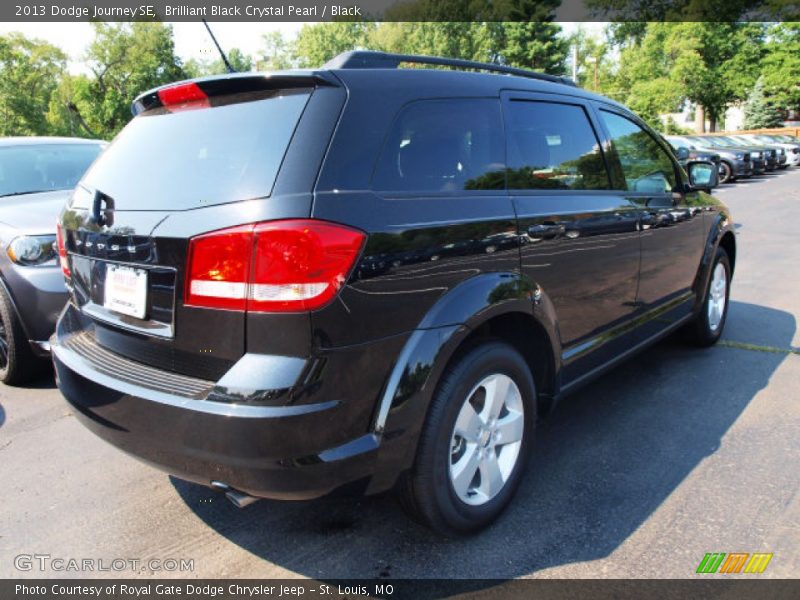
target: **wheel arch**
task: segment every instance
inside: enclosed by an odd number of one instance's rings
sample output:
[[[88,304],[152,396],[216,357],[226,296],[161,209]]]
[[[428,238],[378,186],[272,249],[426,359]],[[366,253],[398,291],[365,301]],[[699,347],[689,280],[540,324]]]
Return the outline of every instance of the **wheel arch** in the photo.
[[[516,273],[492,273],[478,276],[459,285],[442,298],[425,317],[407,341],[382,392],[374,420],[373,433],[381,438],[381,446],[377,456],[378,468],[368,491],[372,493],[391,488],[400,473],[412,465],[420,432],[427,416],[428,408],[444,372],[465,353],[483,341],[494,340],[506,341],[519,351],[531,369],[537,389],[537,411],[541,416],[549,411],[558,392],[561,349],[553,305],[542,289]]]
[[[699,311],[703,304],[705,291],[711,274],[711,270],[718,248],[723,248],[728,255],[730,263],[732,276],[735,268],[737,252],[733,221],[729,212],[724,208],[713,215],[713,220],[709,226],[704,251],[695,281],[695,299],[694,312]]]

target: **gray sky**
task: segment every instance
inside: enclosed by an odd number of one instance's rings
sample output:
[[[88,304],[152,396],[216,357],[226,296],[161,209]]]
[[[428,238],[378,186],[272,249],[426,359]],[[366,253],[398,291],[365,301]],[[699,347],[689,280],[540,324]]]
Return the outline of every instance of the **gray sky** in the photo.
[[[70,71],[81,72],[81,58],[85,49],[94,37],[90,23],[49,23],[45,22],[27,23],[17,23],[1,22],[0,27],[0,34],[18,31],[29,37],[43,39],[64,50],[70,57]],[[246,54],[255,55],[261,47],[261,36],[268,31],[280,31],[287,37],[293,37],[305,23],[238,23],[216,22],[210,24],[222,48],[226,50],[237,46]],[[174,32],[176,52],[184,61],[193,58],[217,57],[217,53],[202,23],[198,22],[171,23]],[[571,33],[581,26],[588,32],[600,34],[605,23],[589,23],[561,23],[565,33]]]

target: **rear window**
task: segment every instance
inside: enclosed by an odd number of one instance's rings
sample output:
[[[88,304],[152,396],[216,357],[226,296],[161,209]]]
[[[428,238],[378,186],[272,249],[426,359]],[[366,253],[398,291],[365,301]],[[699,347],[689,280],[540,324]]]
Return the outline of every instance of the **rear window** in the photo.
[[[284,91],[251,93],[214,99],[214,106],[172,112],[163,108],[152,109],[141,114],[130,122],[85,176],[84,185],[112,197],[117,210],[182,210],[261,197],[270,195],[277,174],[295,128],[310,95],[310,90]]]
[[[0,147],[0,197],[26,194],[49,191],[72,189],[103,148],[100,144],[49,144]]]

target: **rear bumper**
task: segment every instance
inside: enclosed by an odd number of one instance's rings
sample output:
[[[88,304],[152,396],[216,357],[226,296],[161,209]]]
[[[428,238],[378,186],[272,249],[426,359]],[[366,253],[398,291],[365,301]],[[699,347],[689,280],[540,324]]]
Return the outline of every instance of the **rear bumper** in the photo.
[[[110,359],[102,348],[95,348],[96,357],[77,348],[72,337],[88,333],[66,331],[63,317],[51,342],[58,386],[80,421],[96,435],[141,460],[185,480],[207,485],[217,481],[253,496],[280,499],[309,499],[323,496],[349,483],[369,483],[378,462],[379,439],[370,428],[380,389],[367,389],[373,378],[359,370],[362,358],[391,354],[389,347],[377,348],[372,344],[327,355],[325,363],[340,372],[349,364],[349,379],[362,382],[360,396],[353,388],[334,381],[342,395],[329,395],[324,381],[314,381],[327,398],[318,400],[317,394],[302,403],[274,405],[213,401],[218,385],[209,381],[204,392],[202,382],[153,369],[115,355]],[[162,376],[169,391],[158,390],[152,383],[156,375]],[[141,372],[142,383],[135,382],[136,368]],[[111,360],[116,362],[110,370],[102,366]],[[70,304],[64,314],[77,310]],[[388,344],[385,339],[374,344]]]

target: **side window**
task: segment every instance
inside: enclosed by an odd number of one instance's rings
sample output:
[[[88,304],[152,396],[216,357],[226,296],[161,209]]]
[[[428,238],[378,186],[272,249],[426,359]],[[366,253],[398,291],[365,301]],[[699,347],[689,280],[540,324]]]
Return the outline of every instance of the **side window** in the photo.
[[[385,191],[426,191],[435,192],[465,190],[504,189],[505,183],[502,117],[498,100],[486,99],[419,100],[405,107],[394,122],[378,162],[373,178],[373,189]]]
[[[540,101],[514,100],[509,103],[508,126],[508,187],[512,189],[552,189],[575,190],[610,189],[610,183],[603,155],[596,135],[583,108],[579,106]]]
[[[651,135],[630,119],[601,109],[600,114],[609,132],[629,191],[652,193],[667,193],[672,191],[676,185],[674,165],[669,156]]]

